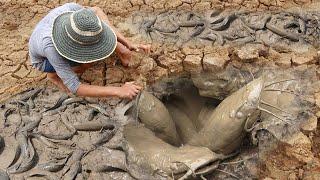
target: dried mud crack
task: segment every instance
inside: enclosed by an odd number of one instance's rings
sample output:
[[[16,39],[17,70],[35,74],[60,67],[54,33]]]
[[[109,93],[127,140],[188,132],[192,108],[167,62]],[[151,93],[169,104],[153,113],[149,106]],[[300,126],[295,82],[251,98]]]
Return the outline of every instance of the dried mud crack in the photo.
[[[144,85],[145,90],[136,100],[129,102],[113,99],[101,100],[68,96],[50,86],[44,75],[31,68],[27,45],[29,36],[36,23],[51,9],[65,3],[65,1],[24,1],[9,0],[0,2],[0,33],[2,37],[0,41],[0,99],[2,103],[0,109],[0,179],[40,179],[177,179],[181,178],[198,179],[261,179],[265,178],[280,179],[320,179],[320,131],[319,127],[320,107],[319,30],[320,6],[318,2],[293,0],[275,1],[219,1],[180,1],[154,0],[106,1],[95,0],[89,1],[77,1],[80,5],[101,7],[108,15],[118,29],[134,42],[144,42],[152,44],[152,53],[148,55],[135,53],[128,69],[117,64],[117,57],[113,56],[91,68],[81,76],[82,82],[97,85],[118,85],[123,82],[135,80]]]

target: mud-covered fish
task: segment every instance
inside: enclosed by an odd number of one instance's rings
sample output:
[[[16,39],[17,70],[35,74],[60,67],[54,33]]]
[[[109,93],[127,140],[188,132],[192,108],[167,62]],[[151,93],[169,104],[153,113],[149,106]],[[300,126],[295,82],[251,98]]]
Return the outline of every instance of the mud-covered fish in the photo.
[[[36,128],[36,126],[37,128],[42,118],[42,114],[39,114],[34,116],[34,120],[28,123],[21,128],[20,127],[19,132],[29,132]]]
[[[81,172],[82,171],[81,160],[84,155],[85,155],[85,151],[82,150],[82,149],[78,149],[74,151],[72,155],[69,159],[66,165],[62,171],[62,178],[66,180],[72,180],[76,178],[77,174]]]
[[[192,121],[186,114],[175,106],[173,105],[168,104],[167,106],[168,110],[169,111],[172,118],[176,125],[177,131],[183,143],[187,143],[197,132],[195,127]]]
[[[120,171],[127,171],[126,166],[127,168],[126,161],[126,156],[124,152],[119,150],[114,150],[103,147],[104,148],[99,148],[93,151],[82,159],[83,167],[84,171],[89,170],[93,172],[101,172]]]
[[[192,173],[213,162],[227,158],[227,157],[213,152],[207,148],[187,145],[179,147],[173,146],[156,137],[152,131],[141,125],[127,124],[124,129],[124,148],[126,152],[127,165],[128,172],[134,177],[138,179],[165,179],[177,175],[187,177],[191,175]]]
[[[52,172],[56,172],[61,170],[65,165],[69,158],[71,154],[69,155],[63,159],[59,159],[48,161],[50,162],[43,163],[38,165],[38,169],[39,167],[40,169]]]
[[[245,135],[245,127],[250,127],[256,122],[259,112],[260,97],[264,87],[264,78],[260,78],[254,80],[247,85],[242,88],[231,95],[221,102],[204,123],[204,127],[187,143],[191,145],[198,146],[207,147],[213,151],[222,153],[227,154],[232,152],[239,147]]]
[[[1,154],[5,146],[4,138],[1,136],[0,137],[0,154]]]
[[[76,130],[79,131],[98,131],[102,129],[111,129],[111,130],[115,128],[115,127],[114,123],[106,121],[88,121],[90,122],[78,123],[77,123],[73,125]]]
[[[103,144],[107,142],[114,136],[116,131],[114,130],[107,130],[106,132],[102,132],[104,133],[100,136],[102,137],[99,137],[97,141],[93,143],[94,146],[98,146]]]
[[[0,180],[10,180],[10,179],[7,173],[4,171],[0,169]]]
[[[38,169],[34,169],[30,171],[29,171],[27,176],[24,176],[24,179],[28,179],[30,177],[39,178],[43,178],[49,180],[60,180],[60,178],[53,173],[43,170]]]
[[[29,170],[35,165],[36,161],[36,153],[30,138],[28,138],[24,135],[20,133],[17,136],[18,140],[21,150],[21,152],[19,160],[13,165],[7,169],[7,172],[11,174],[15,174],[24,172]]]
[[[139,99],[138,106],[138,116],[142,123],[148,128],[155,132],[156,136],[166,141],[166,142],[170,142],[171,144],[178,145],[180,144],[180,140],[177,133],[175,124],[172,119],[167,109],[161,101],[151,94],[145,91],[142,91]]]
[[[86,120],[87,121],[92,121],[94,117],[97,113],[96,109],[91,109],[88,114],[88,116]]]
[[[10,164],[9,163],[8,168],[10,167],[17,162],[20,156],[21,152],[21,148],[19,144],[18,144],[16,148],[15,156],[14,157]]]
[[[4,122],[4,126],[6,127],[10,125],[7,123],[7,119],[9,115],[13,113],[15,110],[16,109],[11,108],[7,108],[9,109],[6,109],[3,115]]]
[[[64,106],[66,106],[73,103],[78,103],[86,101],[83,99],[85,98],[77,97],[73,97],[69,98],[63,101],[62,104]]]
[[[35,104],[33,99],[32,98],[28,98],[30,99],[27,101],[27,103],[30,108],[31,109],[35,108]]]
[[[93,108],[95,111],[95,112],[99,112],[105,116],[109,116],[108,112],[102,107],[100,105],[94,104],[89,104],[89,106]]]
[[[73,180],[77,177],[78,173],[80,173],[82,170],[82,166],[80,161],[77,161],[71,165],[69,170],[68,171],[63,177],[63,179],[68,180]]]
[[[43,112],[45,112],[56,109],[61,106],[64,101],[70,97],[66,94],[63,94],[56,102],[52,107],[45,109],[45,111]]]
[[[36,138],[41,142],[47,146],[47,147],[56,149],[58,148],[55,144],[39,133],[30,133],[30,135]]]
[[[68,132],[61,134],[54,134],[44,133],[43,132],[39,133],[39,134],[47,138],[57,140],[67,140],[72,138],[75,134],[75,132]]]
[[[40,87],[39,89],[35,89],[28,92],[23,95],[20,99],[22,101],[26,101],[31,98],[32,99],[34,99],[42,90]]]

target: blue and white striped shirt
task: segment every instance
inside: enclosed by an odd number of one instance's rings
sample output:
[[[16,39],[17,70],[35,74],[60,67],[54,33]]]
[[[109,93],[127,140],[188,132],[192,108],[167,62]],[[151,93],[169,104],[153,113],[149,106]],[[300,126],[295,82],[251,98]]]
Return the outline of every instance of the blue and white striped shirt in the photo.
[[[56,50],[53,44],[52,39],[52,26],[55,18],[60,15],[66,12],[71,11],[76,11],[84,7],[80,5],[75,3],[67,3],[50,11],[36,26],[29,40],[29,53],[32,65],[37,69],[44,72],[45,65],[44,61],[48,60],[55,70],[57,74],[62,80],[64,84],[72,93],[76,93],[76,92],[80,85],[79,79],[75,72],[74,73],[72,69],[66,59],[61,56]]]

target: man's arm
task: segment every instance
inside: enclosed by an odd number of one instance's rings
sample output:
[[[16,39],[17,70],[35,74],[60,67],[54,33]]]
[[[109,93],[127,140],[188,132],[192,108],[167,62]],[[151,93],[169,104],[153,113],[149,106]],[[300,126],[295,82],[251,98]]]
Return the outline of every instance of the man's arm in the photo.
[[[72,69],[65,59],[62,58],[55,49],[55,48],[50,46],[44,50],[45,54],[49,61],[56,71],[56,73],[48,73],[49,79],[56,85],[64,90],[68,89],[71,92],[76,94],[80,96],[97,97],[117,96],[121,98],[128,98],[132,99],[139,91],[142,88],[132,83],[127,83],[120,87],[109,87],[97,86],[85,84],[81,84],[76,74]]]
[[[84,84],[80,84],[78,88],[76,93],[78,96],[93,97],[114,97],[114,96],[122,98],[127,98],[131,99],[135,96],[136,96],[139,91],[142,88],[132,83],[126,83],[122,87],[118,87],[106,86],[108,87],[99,86]],[[70,92],[67,87],[63,84],[62,80],[58,77],[56,73],[48,73],[48,76],[49,80],[59,87],[61,89],[67,92]]]
[[[121,98],[127,98],[131,99],[137,95],[141,89],[142,88],[138,86],[133,84],[133,82],[128,82],[123,85],[124,86],[119,87],[107,86],[106,87],[100,86],[91,85],[83,84],[80,85],[77,91],[77,95],[79,96],[96,97],[111,97],[115,96]]]
[[[118,31],[116,27],[112,25],[110,21],[109,21],[107,16],[103,11],[101,8],[97,7],[90,7],[100,19],[108,24],[115,33],[117,37],[117,40],[122,44],[127,47],[130,51],[139,51],[140,49],[147,53],[150,53],[151,46],[149,45],[140,44],[136,44],[132,43],[127,39]]]

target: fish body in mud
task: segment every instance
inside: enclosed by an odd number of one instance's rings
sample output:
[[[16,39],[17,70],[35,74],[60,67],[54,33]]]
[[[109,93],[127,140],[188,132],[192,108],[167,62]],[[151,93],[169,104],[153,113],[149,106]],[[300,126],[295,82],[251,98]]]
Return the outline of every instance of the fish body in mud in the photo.
[[[70,158],[62,171],[63,178],[62,179],[68,180],[72,180],[76,178],[77,174],[81,172],[82,171],[81,160],[85,153],[83,150],[79,149],[77,150],[75,150]]]
[[[197,132],[195,127],[193,123],[189,117],[185,113],[175,106],[170,104],[165,105],[168,109],[172,118],[175,123],[177,130],[177,131],[182,142],[185,143],[189,141]]]
[[[10,180],[10,179],[7,173],[4,171],[0,169],[0,180]]]
[[[68,180],[72,180],[76,179],[76,178],[79,172],[80,173],[82,171],[81,162],[79,161],[77,161],[73,164],[72,164],[68,172],[64,175],[63,179]]]
[[[40,164],[38,166],[40,169],[52,172],[56,172],[60,170],[64,167],[70,156],[67,157],[63,159],[57,160],[52,160],[46,163]]]
[[[36,153],[31,141],[31,139],[22,134],[18,134],[19,138],[18,136],[19,145],[20,143],[21,152],[20,156],[19,161],[12,166],[8,168],[8,173],[13,174],[21,173],[29,170],[35,165],[36,161]]]
[[[56,109],[61,106],[64,101],[70,97],[66,94],[65,94],[61,96],[53,106],[46,109],[45,109],[44,113],[45,112]]]
[[[245,128],[251,127],[257,119],[259,112],[260,95],[263,90],[264,86],[264,81],[263,77],[258,79],[254,80],[222,101],[218,106],[208,117],[203,128],[187,143],[191,145],[207,147],[213,151],[222,153],[227,154],[232,152],[237,149],[240,145],[245,134]]]
[[[33,99],[43,90],[40,88],[38,89],[31,90],[24,94],[20,99],[22,101],[27,101],[29,99]]]
[[[143,91],[140,96],[138,104],[138,116],[142,123],[148,128],[155,132],[156,136],[170,143],[175,145],[179,145],[180,141],[176,130],[176,127],[170,115],[170,114],[165,106],[161,101],[151,94],[145,91]]]
[[[90,122],[78,123],[77,123],[73,125],[76,130],[79,131],[98,131],[102,129],[111,129],[111,130],[115,128],[115,127],[114,123],[106,121],[88,121]]]
[[[35,178],[39,179],[42,178],[48,180],[60,180],[60,178],[53,173],[43,170],[38,169],[34,169],[30,171],[29,171],[27,176],[24,177],[24,179],[28,179],[31,178],[35,179]]]
[[[206,121],[213,112],[216,107],[215,105],[208,103],[206,103],[201,109],[201,110],[198,115],[197,120],[198,128],[201,129],[205,126],[205,123]]]
[[[36,128],[36,126],[37,128],[42,118],[42,115],[36,115],[34,118],[35,120],[28,123],[23,127],[19,129],[19,131],[24,133],[25,132],[29,132]]]
[[[74,136],[75,132],[68,132],[64,134],[57,134],[59,135],[53,134],[38,133],[40,134],[40,135],[50,139],[59,140],[66,140],[70,139]]]
[[[0,136],[0,155],[5,146],[4,138]]]
[[[179,147],[173,146],[156,137],[152,131],[141,125],[127,124],[124,129],[124,137],[126,140],[124,143],[124,148],[127,155],[127,169],[132,176],[138,179],[168,179],[171,175],[180,176],[184,174],[190,175],[190,167],[194,172],[211,163],[225,158],[225,156],[217,154],[205,147],[199,147],[187,145]]]
[[[92,144],[97,147],[98,146],[103,144],[107,142],[114,136],[116,131],[114,130],[109,130],[105,132],[101,135],[102,136],[98,138],[95,143]]]
[[[82,159],[83,167],[84,171],[89,170],[93,172],[107,172],[118,171],[123,172],[127,171],[126,158],[126,156],[124,152],[119,150],[114,150],[106,148],[100,148],[93,151],[86,156]]]
[[[12,108],[8,108],[4,113],[3,115],[4,125],[5,127],[9,126],[8,122],[7,121],[8,116],[14,112],[16,110]]]

